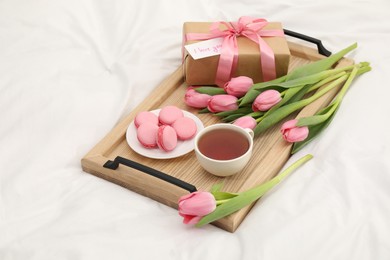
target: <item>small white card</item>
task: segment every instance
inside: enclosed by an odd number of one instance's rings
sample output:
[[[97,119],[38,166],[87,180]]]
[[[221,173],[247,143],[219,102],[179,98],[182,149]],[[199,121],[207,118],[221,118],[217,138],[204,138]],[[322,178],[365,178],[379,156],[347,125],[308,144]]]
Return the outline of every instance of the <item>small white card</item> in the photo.
[[[221,37],[219,38],[215,38],[208,40],[203,41],[187,45],[185,45],[185,47],[188,52],[192,57],[195,60],[212,56],[219,55],[221,51],[223,39],[225,38]]]

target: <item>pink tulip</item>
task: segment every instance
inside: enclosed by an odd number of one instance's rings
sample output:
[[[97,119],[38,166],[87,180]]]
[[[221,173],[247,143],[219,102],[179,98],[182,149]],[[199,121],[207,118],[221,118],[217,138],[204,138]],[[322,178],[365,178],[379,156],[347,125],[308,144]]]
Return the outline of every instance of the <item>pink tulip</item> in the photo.
[[[259,94],[255,100],[252,105],[252,110],[255,111],[266,111],[278,103],[282,100],[280,93],[278,91],[270,89],[263,92]]]
[[[203,94],[196,91],[194,87],[188,87],[186,91],[184,99],[186,104],[191,107],[198,108],[203,108],[207,107],[208,102],[211,96],[207,94]]]
[[[203,192],[197,191],[181,197],[178,204],[179,208],[179,215],[184,217],[183,222],[185,224],[196,224],[204,216],[214,211],[216,207],[216,201],[214,197],[211,193],[207,192]]]
[[[257,123],[255,119],[253,117],[249,116],[244,116],[239,118],[232,124],[239,126],[243,128],[248,128],[252,130],[256,127]]]
[[[309,133],[309,130],[307,126],[300,127],[296,126],[298,121],[297,119],[293,119],[286,122],[282,125],[281,130],[283,137],[287,142],[298,142],[302,141],[306,139]]]
[[[240,76],[238,77],[232,78],[229,82],[225,83],[224,88],[225,91],[230,95],[237,96],[235,97],[240,97],[244,96],[253,85],[253,81],[251,78],[244,76]]]
[[[234,110],[238,109],[237,98],[237,97],[231,95],[223,94],[219,94],[221,95],[216,95],[212,96],[208,102],[208,110],[214,113],[217,112],[227,111]]]

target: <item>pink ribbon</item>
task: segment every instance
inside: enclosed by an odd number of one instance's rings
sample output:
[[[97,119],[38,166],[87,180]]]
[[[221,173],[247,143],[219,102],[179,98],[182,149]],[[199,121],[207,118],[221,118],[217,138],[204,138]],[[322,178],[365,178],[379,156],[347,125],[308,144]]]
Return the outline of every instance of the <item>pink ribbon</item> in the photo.
[[[267,37],[284,36],[283,30],[264,30],[263,28],[268,24],[267,20],[260,18],[255,18],[244,16],[239,18],[238,22],[232,22],[228,23],[223,21],[219,22],[214,22],[210,27],[210,33],[187,33],[185,37],[187,41],[198,40],[206,40],[214,38],[223,37],[223,41],[217,70],[215,83],[221,87],[230,80],[234,71],[236,70],[238,62],[238,55],[237,36],[243,36],[257,43],[260,49],[261,65],[263,77],[263,81],[268,81],[276,78],[275,60],[274,53],[268,44],[264,41],[262,37]],[[223,25],[227,28],[223,30],[220,29],[220,25]]]

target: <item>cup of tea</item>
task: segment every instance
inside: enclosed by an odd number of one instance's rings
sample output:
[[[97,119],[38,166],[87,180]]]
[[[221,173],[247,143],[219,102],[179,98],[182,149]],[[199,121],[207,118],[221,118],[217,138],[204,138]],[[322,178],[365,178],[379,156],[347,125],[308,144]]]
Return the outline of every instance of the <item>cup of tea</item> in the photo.
[[[195,152],[197,159],[202,167],[207,171],[212,174],[223,177],[232,175],[242,170],[249,161],[252,154],[253,146],[253,138],[254,134],[251,129],[246,129],[232,124],[220,123],[206,127],[197,134],[195,138]]]

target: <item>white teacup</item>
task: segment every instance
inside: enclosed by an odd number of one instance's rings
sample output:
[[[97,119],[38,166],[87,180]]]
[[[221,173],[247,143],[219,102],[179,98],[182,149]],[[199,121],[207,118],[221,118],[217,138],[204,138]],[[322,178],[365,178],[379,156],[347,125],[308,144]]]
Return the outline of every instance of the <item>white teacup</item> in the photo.
[[[254,134],[252,130],[243,128],[232,124],[221,123],[209,126],[200,131],[195,138],[195,154],[201,166],[207,171],[217,176],[221,176],[223,177],[232,175],[242,170],[248,162],[252,154],[253,146],[253,138]]]

